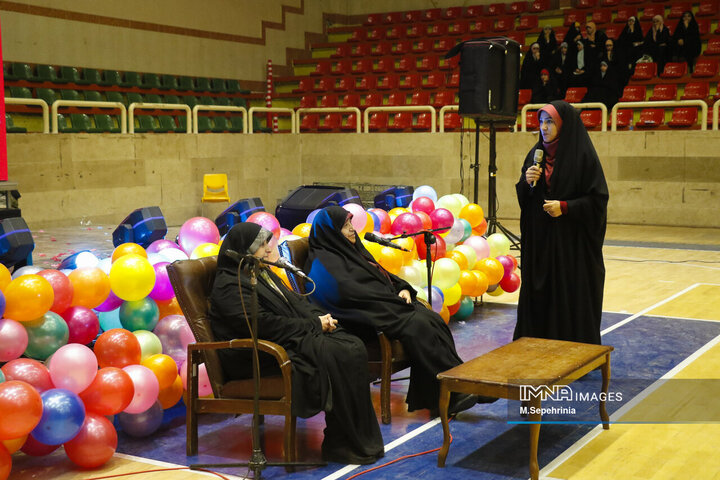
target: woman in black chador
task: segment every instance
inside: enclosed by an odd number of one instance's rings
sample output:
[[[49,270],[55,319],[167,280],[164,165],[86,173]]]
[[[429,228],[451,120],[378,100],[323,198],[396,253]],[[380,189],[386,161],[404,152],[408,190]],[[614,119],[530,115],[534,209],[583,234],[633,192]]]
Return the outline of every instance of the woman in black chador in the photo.
[[[438,407],[439,383],[435,375],[463,363],[456,351],[452,335],[448,327],[439,315],[417,302],[415,291],[407,282],[385,270],[364,247],[350,222],[352,215],[344,208],[332,206],[322,210],[315,217],[309,237],[309,252],[305,270],[316,283],[313,299],[339,319],[342,325],[352,331],[364,336],[381,331],[391,339],[399,339],[409,357],[411,365],[410,383],[406,400],[410,411],[421,409],[434,409]],[[478,400],[476,396],[452,395],[449,413],[454,413],[472,406]]]
[[[285,348],[292,362],[292,414],[305,418],[325,410],[326,425],[322,453],[324,460],[352,464],[371,464],[384,455],[384,446],[376,416],[372,406],[367,373],[367,353],[361,340],[341,329],[336,329],[336,320],[284,286],[281,280],[267,268],[263,267],[259,269],[257,285],[258,311],[258,338],[275,342]],[[260,258],[268,258],[274,251],[267,244],[273,233],[253,223],[241,223],[231,229],[224,240],[218,256],[218,267],[210,300],[210,316],[212,331],[218,341],[250,337],[243,313],[243,303],[248,311],[251,304],[250,275],[244,270],[238,278],[238,262],[227,250]],[[225,374],[231,379],[247,378],[247,359],[237,350],[219,350]]]
[[[565,101],[557,101],[544,106],[539,113],[542,139],[528,152],[516,190],[521,210],[521,252],[522,280],[514,339],[525,336],[601,344],[600,328],[605,271],[602,253],[602,247],[605,233],[608,191],[602,167],[588,134],[576,110]],[[533,165],[536,149],[544,152],[541,167]]]
[[[672,36],[674,48],[674,59],[687,62],[689,72],[693,72],[695,61],[701,51],[701,41],[698,23],[691,11],[685,11]]]

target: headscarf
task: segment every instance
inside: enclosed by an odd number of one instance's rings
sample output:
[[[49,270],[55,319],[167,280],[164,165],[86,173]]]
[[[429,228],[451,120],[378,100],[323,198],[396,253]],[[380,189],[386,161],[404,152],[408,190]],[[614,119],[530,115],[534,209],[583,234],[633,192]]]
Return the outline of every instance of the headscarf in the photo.
[[[266,242],[274,235],[268,230],[255,223],[248,222],[244,222],[234,226],[227,234],[218,253],[218,269],[237,273],[238,261],[226,252],[230,250],[242,255],[253,254]]]

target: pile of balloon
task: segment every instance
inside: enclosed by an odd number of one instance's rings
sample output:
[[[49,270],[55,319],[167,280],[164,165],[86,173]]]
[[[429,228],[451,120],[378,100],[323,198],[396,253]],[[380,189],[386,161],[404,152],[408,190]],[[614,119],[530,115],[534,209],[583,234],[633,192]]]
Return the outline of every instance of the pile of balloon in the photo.
[[[475,303],[473,298],[486,294],[495,296],[516,291],[520,284],[516,258],[509,253],[511,244],[507,237],[501,233],[494,233],[485,238],[487,224],[481,206],[469,202],[463,194],[452,194],[439,197],[431,186],[423,185],[414,190],[413,199],[407,208],[398,207],[387,211],[377,208],[366,209],[356,204],[347,204],[342,207],[354,214],[351,221],[366,248],[385,269],[409,282],[417,292],[418,297],[428,301],[433,309],[448,323],[450,319],[463,321],[473,313]],[[434,233],[435,243],[431,245],[432,274],[431,291],[427,291],[428,279],[425,259],[427,251],[423,235],[395,239],[395,243],[410,251],[406,252],[363,240],[364,233],[371,232],[389,238],[431,229],[442,229]],[[309,213],[305,223],[298,224],[292,231],[292,236],[285,235],[280,237],[281,242],[290,238],[308,236],[312,222],[318,210]]]
[[[74,269],[62,270],[25,266],[11,273],[0,264],[0,402],[0,480],[5,480],[10,474],[12,454],[20,450],[31,457],[47,455],[62,446],[68,458],[79,467],[90,468],[101,466],[112,457],[118,446],[118,429],[132,437],[145,437],[155,432],[162,424],[164,411],[179,403],[186,388],[186,346],[196,340],[178,304],[168,277],[167,266],[174,260],[216,255],[219,249],[220,235],[214,223],[207,218],[195,217],[182,224],[177,243],[164,239],[153,242],[146,250],[138,244],[128,243],[117,246],[109,258],[99,259],[89,251],[77,255]],[[200,368],[199,394],[204,397],[213,393],[203,364]]]

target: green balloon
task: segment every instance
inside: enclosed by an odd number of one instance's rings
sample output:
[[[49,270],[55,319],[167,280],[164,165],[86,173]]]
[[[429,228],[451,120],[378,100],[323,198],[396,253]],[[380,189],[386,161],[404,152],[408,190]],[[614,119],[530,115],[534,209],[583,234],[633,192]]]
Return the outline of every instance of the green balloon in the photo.
[[[144,330],[153,331],[159,320],[159,309],[155,301],[148,297],[139,300],[129,301],[125,301],[120,305],[119,318],[123,328],[133,332],[137,330]]]
[[[6,379],[5,378],[4,374],[1,369],[0,372],[0,384],[4,382],[5,382]]]
[[[69,329],[66,322],[61,316],[54,312],[48,311],[44,316],[30,322],[23,323],[28,335],[28,345],[24,353],[28,357],[39,360],[44,360],[54,353],[56,350],[67,343],[69,338]]]
[[[151,332],[146,330],[135,330],[133,333],[139,341],[141,349],[141,362],[153,355],[162,353],[162,345],[158,336]]]

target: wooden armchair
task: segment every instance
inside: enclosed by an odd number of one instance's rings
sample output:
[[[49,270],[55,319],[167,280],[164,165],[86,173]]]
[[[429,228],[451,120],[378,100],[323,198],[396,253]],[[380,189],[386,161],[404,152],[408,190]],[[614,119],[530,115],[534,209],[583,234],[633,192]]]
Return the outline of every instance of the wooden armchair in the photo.
[[[254,385],[252,379],[227,381],[216,350],[228,348],[252,349],[252,340],[248,338],[216,342],[213,336],[208,317],[209,299],[217,266],[217,257],[205,257],[198,259],[177,261],[168,266],[167,270],[179,304],[195,336],[197,343],[188,345],[188,386],[188,395],[186,425],[187,431],[186,452],[188,456],[197,455],[198,447],[198,431],[197,414],[206,413],[249,414],[253,412]],[[273,376],[262,375],[260,383],[259,414],[283,415],[285,419],[284,432],[284,458],[288,463],[296,459],[296,417],[291,414],[291,363],[284,348],[269,341],[259,340],[260,355],[268,354],[275,358],[281,373]],[[199,398],[198,393],[198,368],[204,361],[215,398]]]
[[[410,363],[399,340],[389,340],[382,332],[370,332],[370,335],[360,335],[365,343],[368,354],[369,364],[369,373],[376,379],[380,379],[381,391],[380,395],[381,405],[381,419],[384,424],[391,424],[390,392],[391,374],[409,367]],[[309,246],[307,237],[286,242],[287,248],[283,248],[283,253],[288,255],[291,262],[299,268],[303,268],[307,258]],[[291,272],[286,272],[294,290],[300,293],[305,293],[304,283],[295,277]]]

